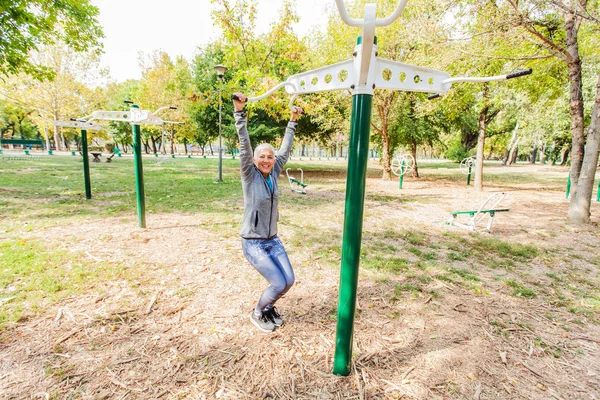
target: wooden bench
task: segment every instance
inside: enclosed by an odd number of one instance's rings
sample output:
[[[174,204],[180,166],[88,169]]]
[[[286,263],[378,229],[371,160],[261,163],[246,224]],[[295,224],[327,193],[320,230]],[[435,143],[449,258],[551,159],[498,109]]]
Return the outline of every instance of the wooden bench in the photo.
[[[95,152],[90,152],[90,154],[94,157],[92,161],[93,162],[97,162],[97,163],[101,162],[100,158],[99,158],[102,154],[103,153]]]

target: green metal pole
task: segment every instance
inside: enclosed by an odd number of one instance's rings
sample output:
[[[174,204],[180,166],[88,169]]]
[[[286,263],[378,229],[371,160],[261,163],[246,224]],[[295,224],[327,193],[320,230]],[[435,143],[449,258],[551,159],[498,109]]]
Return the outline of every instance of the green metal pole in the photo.
[[[90,181],[89,160],[88,150],[87,135],[87,130],[81,130],[81,140],[83,160],[84,176],[84,183],[85,187],[86,199],[91,199],[91,185]]]
[[[600,181],[599,179],[597,193],[596,202],[600,202]]]
[[[135,167],[136,195],[137,199],[138,222],[138,226],[142,228],[146,228],[145,207],[144,182],[143,181],[143,170],[141,146],[141,130],[139,124],[134,123],[132,124],[133,140],[134,163]],[[131,105],[131,108],[140,108],[136,105]]]
[[[405,162],[403,159],[401,165],[400,169],[399,186],[400,189],[402,189],[403,181],[404,170]]]
[[[472,170],[472,166],[473,165],[469,164],[469,168],[467,180],[467,185],[470,185],[471,175]]]
[[[570,195],[571,179],[569,174],[567,183],[566,192],[566,199],[568,199]]]
[[[220,79],[219,86],[219,144],[218,167],[218,183],[223,182],[222,175],[222,156],[223,158],[222,151],[222,79]]]
[[[352,351],[353,328],[356,299],[362,232],[366,175],[368,157],[371,113],[372,105],[372,95],[366,94],[358,94],[353,96],[348,168],[345,206],[344,225],[337,320],[336,347],[334,359],[333,374],[345,376],[349,374]]]

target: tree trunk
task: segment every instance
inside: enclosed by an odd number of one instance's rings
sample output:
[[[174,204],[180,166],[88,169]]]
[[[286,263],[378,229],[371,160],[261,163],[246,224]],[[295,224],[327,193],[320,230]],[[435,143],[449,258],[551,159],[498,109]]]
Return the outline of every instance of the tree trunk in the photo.
[[[173,155],[175,151],[174,150],[174,125],[172,125],[170,141],[171,153],[171,155]]]
[[[418,168],[417,161],[417,145],[416,141],[413,141],[411,144],[411,154],[414,160],[414,167],[412,172],[412,176],[416,178],[419,178]]]
[[[153,153],[156,154],[157,154],[156,142],[156,138],[155,140],[154,136],[151,136],[150,138],[152,143]]]
[[[486,158],[487,160],[491,160],[493,153],[494,148],[493,144],[491,145],[490,146],[490,150],[487,157]]]
[[[381,101],[375,106],[381,123],[381,127],[377,127],[372,121],[370,126],[382,137],[382,154],[383,172],[382,179],[385,181],[390,181],[392,172],[391,165],[393,154],[391,154],[394,149],[390,148],[390,144],[388,131],[389,121],[389,113],[394,96],[393,92],[386,96],[382,96]]]
[[[563,149],[561,153],[561,160],[560,164],[561,166],[565,166],[567,164],[569,156],[570,150],[570,149],[571,148],[567,147]]]
[[[487,116],[489,108],[488,103],[488,88],[487,84],[484,84],[483,91],[483,100],[484,104],[480,112],[478,123],[478,133],[477,146],[476,159],[475,172],[474,187],[476,191],[483,191],[483,163],[485,140],[486,126]]]
[[[543,142],[542,147],[540,153],[540,164],[542,165],[546,164],[546,158],[547,144]]]
[[[518,120],[517,123],[514,129],[513,130],[512,136],[508,146],[502,163],[503,165],[507,165],[507,163],[510,159],[511,153],[513,149],[516,145],[518,141],[518,137],[517,136],[519,125]]]
[[[47,149],[45,150],[51,150],[50,140],[49,139],[48,129],[45,125],[44,128],[45,138]]]
[[[571,180],[571,203],[576,202],[578,181],[582,166],[584,151],[585,140],[584,133],[584,112],[582,90],[582,80],[581,61],[578,49],[578,31],[579,25],[577,13],[565,13],[565,26],[567,50],[570,56],[568,64],[570,88],[570,107],[572,140],[570,176]]]
[[[57,151],[61,150],[60,140],[59,137],[60,135],[58,126],[54,126],[54,143]],[[56,119],[58,119],[57,117]]]
[[[571,223],[580,224],[589,223],[590,217],[591,198],[594,187],[594,181],[598,162],[600,143],[600,73],[598,78],[595,102],[592,113],[591,121],[587,136],[587,141],[584,156],[577,186],[577,196],[572,196],[569,207],[568,218]]]
[[[466,130],[461,130],[461,141],[462,147],[469,150],[473,148],[476,145],[478,137],[477,132],[470,131]]]
[[[538,150],[537,143],[534,143],[533,148],[530,154],[529,159],[530,164],[535,164],[537,159],[537,154]]]
[[[511,155],[510,156],[508,165],[511,165],[517,162],[518,154],[518,144],[519,140],[518,139],[511,151]]]
[[[391,180],[391,156],[389,153],[389,141],[386,132],[382,131],[382,151],[383,173],[382,178],[385,182]]]

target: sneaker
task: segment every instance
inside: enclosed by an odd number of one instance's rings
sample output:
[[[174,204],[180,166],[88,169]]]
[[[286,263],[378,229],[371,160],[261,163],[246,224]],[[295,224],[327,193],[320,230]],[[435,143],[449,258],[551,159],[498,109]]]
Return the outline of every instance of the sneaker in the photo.
[[[277,311],[275,307],[271,307],[271,308],[265,311],[264,314],[278,327],[282,326],[284,323],[284,321],[282,317]]]
[[[251,313],[250,320],[257,328],[265,332],[271,332],[275,330],[276,326],[274,322],[267,316],[265,312],[262,313],[260,317],[256,317],[253,310]]]

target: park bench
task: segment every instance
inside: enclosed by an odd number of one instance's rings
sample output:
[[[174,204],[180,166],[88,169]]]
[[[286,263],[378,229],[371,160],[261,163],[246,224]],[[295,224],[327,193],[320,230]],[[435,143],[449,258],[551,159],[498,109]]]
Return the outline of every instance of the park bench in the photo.
[[[486,232],[490,232],[494,220],[497,213],[506,212],[511,210],[508,208],[500,208],[499,205],[506,196],[506,193],[502,192],[492,194],[483,204],[478,210],[461,211],[451,212],[452,216],[446,224],[462,227],[471,230],[475,230],[478,224],[483,220],[487,218],[488,220],[486,228]],[[457,219],[460,215],[469,215],[469,221],[465,224],[458,222]],[[493,206],[488,205],[493,203]]]
[[[97,162],[97,163],[101,162],[100,158],[99,158],[102,154],[103,153],[94,152],[89,153],[94,157],[92,161],[93,162]]]

